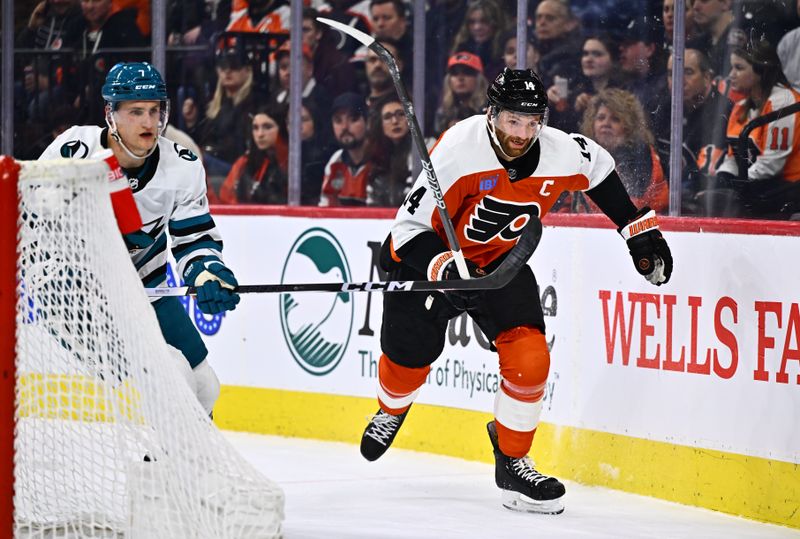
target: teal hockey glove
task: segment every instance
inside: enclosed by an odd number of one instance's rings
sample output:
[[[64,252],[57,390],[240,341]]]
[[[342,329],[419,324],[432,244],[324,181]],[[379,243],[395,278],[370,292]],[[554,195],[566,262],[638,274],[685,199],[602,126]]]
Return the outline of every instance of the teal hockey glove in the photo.
[[[190,263],[184,273],[184,282],[189,286],[195,286],[197,304],[202,312],[208,314],[214,314],[235,309],[240,300],[240,296],[235,291],[238,283],[231,270],[226,267],[221,261],[214,257],[208,256]]]

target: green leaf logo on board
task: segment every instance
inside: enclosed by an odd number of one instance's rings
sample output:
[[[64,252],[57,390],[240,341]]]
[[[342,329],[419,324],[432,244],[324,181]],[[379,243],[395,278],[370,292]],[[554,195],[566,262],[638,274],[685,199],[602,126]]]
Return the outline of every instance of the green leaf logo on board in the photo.
[[[287,293],[280,296],[280,317],[283,334],[292,355],[297,363],[310,374],[321,376],[329,373],[340,363],[349,342],[354,318],[354,303],[350,293]],[[306,231],[295,241],[286,259],[281,277],[281,283],[310,282],[351,282],[351,274],[345,254],[337,239],[327,230],[320,228],[313,228]]]

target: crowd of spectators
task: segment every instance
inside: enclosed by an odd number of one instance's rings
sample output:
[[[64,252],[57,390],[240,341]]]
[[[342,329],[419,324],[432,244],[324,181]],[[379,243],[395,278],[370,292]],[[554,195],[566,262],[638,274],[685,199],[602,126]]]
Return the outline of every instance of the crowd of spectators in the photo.
[[[329,206],[363,205],[395,207],[401,203],[413,183],[413,143],[387,67],[375,53],[315,20],[320,14],[370,33],[394,55],[409,90],[415,73],[425,75],[425,118],[420,118],[428,144],[459,120],[485,111],[487,84],[505,67],[517,67],[516,2],[509,0],[428,0],[426,15],[426,66],[413,66],[413,4],[403,0],[305,0],[302,25],[301,204]],[[752,130],[748,154],[737,159],[737,137],[751,120],[800,101],[800,0],[792,7],[776,0],[686,0],[683,26],[686,33],[683,92],[682,205],[683,214],[787,219],[800,217],[800,113],[780,118]],[[288,112],[290,67],[289,4],[288,0],[170,0],[165,14],[168,34],[167,78],[171,99],[171,132],[196,144],[208,174],[210,200],[224,204],[286,204],[288,195]],[[614,155],[621,177],[635,202],[665,214],[669,207],[672,59],[675,0],[530,0],[525,64],[540,73],[550,101],[549,125],[594,138]],[[118,61],[150,58],[150,13],[148,0],[43,0],[14,3],[31,14],[16,34],[15,156],[32,159],[69,124],[105,124],[100,88],[106,72]],[[556,209],[566,212],[595,211],[588,198],[565,195]]]

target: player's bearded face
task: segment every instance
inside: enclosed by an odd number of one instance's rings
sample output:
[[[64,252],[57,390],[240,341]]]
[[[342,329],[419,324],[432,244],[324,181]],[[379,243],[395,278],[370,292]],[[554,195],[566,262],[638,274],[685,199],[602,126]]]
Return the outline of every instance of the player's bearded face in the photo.
[[[153,147],[157,143],[160,126],[164,118],[160,101],[126,101],[121,103],[113,113],[118,133],[126,147],[137,155],[146,155]]]
[[[496,115],[491,116],[497,138],[504,153],[513,158],[523,155],[529,148],[540,132],[544,124],[542,114],[525,114],[503,110]]]

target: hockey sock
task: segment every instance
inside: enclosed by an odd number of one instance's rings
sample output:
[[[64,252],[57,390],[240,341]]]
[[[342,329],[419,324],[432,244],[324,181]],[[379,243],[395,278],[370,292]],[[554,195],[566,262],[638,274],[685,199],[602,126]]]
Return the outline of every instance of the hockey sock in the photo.
[[[495,399],[495,415],[500,449],[507,456],[518,458],[525,456],[530,449],[541,413],[542,401],[550,364],[549,352],[544,334],[537,327],[521,326],[500,333],[495,341],[500,361],[500,371],[502,380]]]
[[[379,361],[378,384],[377,390],[379,403],[382,410],[393,415],[399,415],[406,411],[415,399],[430,370],[430,366],[418,368],[405,367],[390,360],[386,355],[382,354]]]

